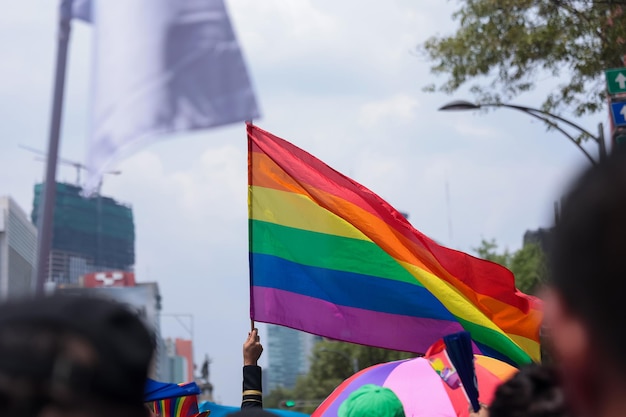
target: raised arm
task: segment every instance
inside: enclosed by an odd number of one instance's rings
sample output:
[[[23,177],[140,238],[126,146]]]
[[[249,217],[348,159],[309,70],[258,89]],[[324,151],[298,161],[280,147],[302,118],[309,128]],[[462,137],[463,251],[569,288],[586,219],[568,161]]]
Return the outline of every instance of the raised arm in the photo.
[[[262,408],[262,371],[260,366],[258,366],[258,361],[263,351],[263,347],[260,342],[260,338],[258,334],[258,329],[254,328],[249,334],[243,345],[243,388],[241,408]]]

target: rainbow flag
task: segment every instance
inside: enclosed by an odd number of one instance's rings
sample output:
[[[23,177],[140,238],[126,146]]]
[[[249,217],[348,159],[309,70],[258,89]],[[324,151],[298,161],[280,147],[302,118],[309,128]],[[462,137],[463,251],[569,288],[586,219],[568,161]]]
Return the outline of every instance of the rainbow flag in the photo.
[[[249,165],[249,252],[251,291],[251,318],[257,321],[282,325],[338,340],[403,351],[422,353],[432,344],[445,335],[465,330],[470,332],[476,352],[518,364],[540,360],[539,335],[542,313],[540,300],[517,291],[512,273],[502,266],[441,246],[417,230],[397,211],[373,192],[290,143],[248,123]]]
[[[176,397],[159,400],[152,402],[152,410],[157,417],[205,417],[210,413],[206,412],[200,413],[198,407],[196,395]]]

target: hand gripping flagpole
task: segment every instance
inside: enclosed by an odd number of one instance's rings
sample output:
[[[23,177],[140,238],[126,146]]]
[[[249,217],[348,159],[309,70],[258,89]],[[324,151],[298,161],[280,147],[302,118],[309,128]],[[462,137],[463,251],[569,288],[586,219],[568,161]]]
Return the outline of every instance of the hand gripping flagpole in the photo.
[[[37,219],[38,236],[36,273],[33,287],[36,295],[42,295],[44,291],[44,286],[48,270],[52,238],[53,219],[56,191],[56,173],[62,116],[65,78],[68,47],[71,28],[71,13],[73,0],[61,0],[60,7],[57,46],[56,66],[51,119],[46,168],[46,173],[42,189],[43,197],[43,205],[40,198],[39,212]]]

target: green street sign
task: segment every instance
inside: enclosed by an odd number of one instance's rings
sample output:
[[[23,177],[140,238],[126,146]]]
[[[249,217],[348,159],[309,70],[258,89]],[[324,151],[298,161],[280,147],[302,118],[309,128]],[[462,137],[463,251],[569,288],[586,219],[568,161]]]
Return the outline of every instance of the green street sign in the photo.
[[[605,73],[607,85],[608,94],[626,93],[626,68],[617,68],[615,69],[611,69],[605,70]]]

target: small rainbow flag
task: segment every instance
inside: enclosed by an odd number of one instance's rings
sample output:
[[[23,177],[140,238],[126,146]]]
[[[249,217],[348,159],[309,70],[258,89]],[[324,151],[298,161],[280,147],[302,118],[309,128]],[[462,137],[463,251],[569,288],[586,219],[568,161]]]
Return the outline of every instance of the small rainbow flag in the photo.
[[[208,412],[200,413],[198,407],[196,395],[190,395],[188,396],[176,397],[154,401],[152,404],[152,408],[156,417],[204,417],[208,415]]]
[[[251,291],[251,319],[258,321],[282,325],[334,339],[397,350],[420,353],[445,335],[465,330],[470,332],[476,352],[518,364],[540,360],[539,332],[542,316],[540,300],[517,291],[512,273],[504,267],[439,245],[416,229],[396,210],[370,190],[338,172],[298,147],[248,123],[249,211],[249,252]]]

